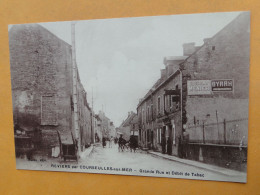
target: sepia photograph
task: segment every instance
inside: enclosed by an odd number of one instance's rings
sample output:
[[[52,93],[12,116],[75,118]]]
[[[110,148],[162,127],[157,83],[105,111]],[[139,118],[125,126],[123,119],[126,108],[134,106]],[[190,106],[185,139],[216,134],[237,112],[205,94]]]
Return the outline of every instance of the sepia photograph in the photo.
[[[26,170],[76,172],[190,179],[247,183],[248,120],[250,45],[250,11],[228,12],[137,17],[54,22],[8,25],[12,93],[14,137],[16,168]]]

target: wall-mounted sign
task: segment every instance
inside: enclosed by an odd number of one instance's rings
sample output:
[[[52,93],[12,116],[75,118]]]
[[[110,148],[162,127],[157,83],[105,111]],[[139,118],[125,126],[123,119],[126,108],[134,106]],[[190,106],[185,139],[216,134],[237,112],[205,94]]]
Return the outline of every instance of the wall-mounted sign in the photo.
[[[210,95],[211,93],[211,80],[188,80],[187,84],[188,94],[189,95]]]
[[[224,91],[233,91],[233,80],[231,79],[222,79],[220,80],[212,80],[211,82],[212,90],[213,92]]]
[[[189,95],[209,95],[213,93],[214,92],[232,92],[234,89],[234,83],[233,79],[221,79],[217,80],[188,80],[187,84],[188,94]]]

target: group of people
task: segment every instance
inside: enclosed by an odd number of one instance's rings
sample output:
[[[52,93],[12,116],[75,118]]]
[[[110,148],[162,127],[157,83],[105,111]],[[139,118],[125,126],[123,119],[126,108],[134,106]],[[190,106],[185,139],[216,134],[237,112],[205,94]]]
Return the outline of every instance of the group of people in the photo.
[[[109,148],[112,148],[112,144],[114,139],[112,136],[109,138],[103,137],[102,140],[102,144],[103,148],[106,147],[106,143],[108,140],[109,144]]]
[[[136,137],[135,139],[134,135],[131,135],[129,141],[127,141],[124,139],[122,134],[121,134],[118,140],[118,151],[121,152],[119,151],[123,152],[126,149],[130,148],[131,153],[132,151],[135,152],[138,147],[138,143]]]
[[[124,139],[122,133],[119,138],[113,138],[112,136],[109,138],[103,137],[102,140],[102,144],[103,148],[105,148],[107,144],[108,141],[109,147],[110,148],[112,148],[113,141],[116,144],[118,144],[118,149],[119,153],[121,150],[121,152],[126,151],[124,150],[130,148],[131,153],[132,151],[135,152],[138,147],[138,143],[136,138],[132,135],[130,137],[129,141],[127,141]]]

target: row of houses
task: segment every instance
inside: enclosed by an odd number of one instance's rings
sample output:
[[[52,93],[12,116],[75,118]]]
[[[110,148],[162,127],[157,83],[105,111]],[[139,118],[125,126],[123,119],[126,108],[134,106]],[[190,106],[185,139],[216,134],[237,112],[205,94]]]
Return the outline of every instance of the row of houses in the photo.
[[[223,164],[229,161],[246,161],[248,126],[248,102],[249,80],[250,13],[245,12],[241,14],[211,38],[204,39],[204,44],[196,47],[195,43],[189,43],[183,44],[183,56],[173,56],[165,57],[163,61],[165,68],[161,70],[161,76],[148,92],[140,101],[137,107],[138,126],[139,132],[138,134],[140,147],[154,150],[176,156],[183,157],[183,152],[189,155],[187,158],[209,162],[217,162],[216,159],[222,159]],[[189,135],[189,143],[190,147],[185,147],[187,151],[183,151],[181,146],[184,136],[184,132]]]
[[[36,153],[49,157],[53,157],[64,156],[66,153],[77,158],[81,152],[95,142],[96,135],[102,138],[104,126],[108,123],[110,128],[106,128],[106,132],[113,126],[112,122],[103,114],[96,115],[90,106],[88,101],[87,94],[80,79],[73,49],[73,47],[56,36],[38,24],[13,25],[9,32],[11,74],[14,124],[14,130],[17,152],[26,145],[25,140],[31,139]],[[102,123],[99,127],[97,123]]]
[[[99,113],[95,115],[94,119],[95,137],[95,142],[101,142],[104,136],[105,139],[106,138],[116,137],[117,135],[116,129],[112,121],[107,117],[103,111],[99,111]]]
[[[126,118],[121,124],[118,128],[117,133],[122,135],[124,139],[128,141],[129,140],[131,135],[134,135],[138,140],[138,121],[137,114],[132,111],[130,111],[127,116]]]

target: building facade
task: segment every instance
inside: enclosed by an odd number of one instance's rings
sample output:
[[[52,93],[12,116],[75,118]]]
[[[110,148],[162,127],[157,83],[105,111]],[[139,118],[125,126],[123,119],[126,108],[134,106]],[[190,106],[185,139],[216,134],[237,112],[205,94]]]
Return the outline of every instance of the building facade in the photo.
[[[60,156],[60,147],[61,143],[66,144],[74,144],[82,142],[80,149],[85,144],[90,142],[89,137],[90,133],[89,120],[89,114],[90,110],[88,106],[84,89],[80,82],[79,75],[77,78],[77,83],[78,105],[77,110],[79,110],[79,124],[81,131],[79,136],[75,131],[75,124],[74,117],[75,111],[73,99],[72,62],[72,49],[70,45],[63,41],[41,26],[37,24],[27,24],[25,25],[15,25],[9,30],[10,46],[10,53],[11,75],[14,121],[15,129],[15,135],[19,136],[19,132],[23,131],[27,136],[31,137],[37,150],[47,157]]]
[[[211,38],[204,39],[204,43],[201,47],[196,48],[193,43],[186,45],[193,53],[179,66],[182,71],[183,99],[183,124],[189,134],[190,140],[190,145],[189,158],[206,162],[213,162],[219,165],[246,171],[247,142],[248,134],[248,109],[249,75],[250,33],[250,13],[246,12],[241,14]],[[201,83],[208,83],[211,89],[210,93],[202,93],[194,94],[194,88],[191,84],[195,82],[200,82],[196,87],[201,87]]]
[[[116,131],[112,121],[107,117],[103,111],[99,111],[98,117],[102,120],[100,121],[101,125],[102,137],[109,138],[112,136],[113,138],[114,136]]]
[[[130,112],[128,112],[128,114],[127,118],[123,121],[119,127],[119,133],[122,134],[124,139],[128,141],[130,139],[130,135],[132,135],[131,132],[133,132],[134,128],[133,130],[134,117],[135,119],[137,115],[132,111]]]
[[[187,158],[211,163],[217,159],[221,159],[223,167],[228,162],[242,161],[245,162],[247,147],[248,125],[249,55],[250,41],[250,13],[242,13],[230,23],[211,38],[204,39],[204,44],[198,47],[193,43],[189,43],[183,44],[183,56],[171,57],[164,58],[165,69],[161,70],[161,77],[140,101],[137,107],[139,130],[139,137],[140,145],[144,148],[148,148],[178,156],[183,157],[183,150],[180,146],[183,139],[183,132],[186,131],[189,135],[189,143],[190,147],[184,152],[189,155]]]
[[[179,70],[179,63],[184,61],[186,58],[186,56],[178,56],[174,57],[167,57],[164,59],[165,69],[161,69],[161,77],[153,86],[145,96],[139,103],[137,109],[138,120],[139,128],[139,142],[141,147],[151,149],[172,155],[178,155],[178,138],[181,133],[181,108],[180,106],[181,96],[180,92],[181,88],[181,74]]]

